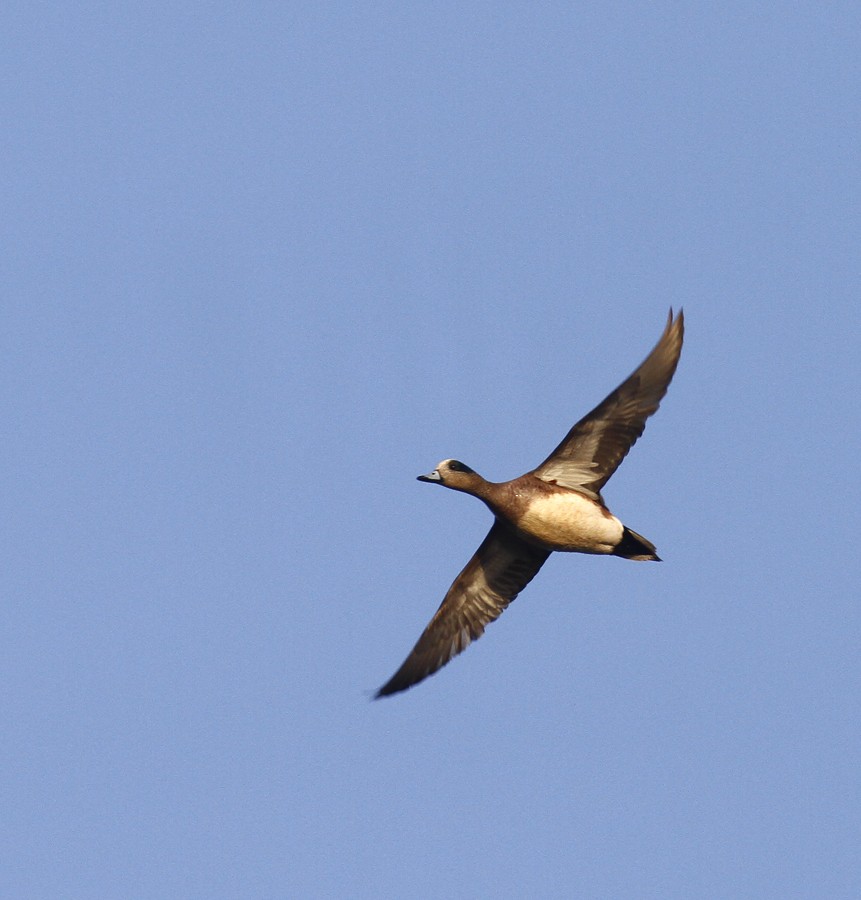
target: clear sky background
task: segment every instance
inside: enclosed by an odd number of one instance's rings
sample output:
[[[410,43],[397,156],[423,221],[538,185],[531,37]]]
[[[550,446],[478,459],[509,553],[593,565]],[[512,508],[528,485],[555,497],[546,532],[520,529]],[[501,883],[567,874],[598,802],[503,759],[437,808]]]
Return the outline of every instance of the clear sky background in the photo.
[[[75,3],[6,2],[2,14],[2,327],[0,893],[3,898],[560,897],[856,898],[861,894],[859,515],[861,13],[856,3]],[[658,338],[670,305],[685,307],[688,341],[665,403],[604,493],[613,512],[657,544],[662,565],[558,554],[479,643],[414,691],[374,703],[369,696],[400,664],[491,522],[478,501],[414,481],[444,457],[457,456],[494,481],[515,477],[540,462],[571,426],[634,369]]]

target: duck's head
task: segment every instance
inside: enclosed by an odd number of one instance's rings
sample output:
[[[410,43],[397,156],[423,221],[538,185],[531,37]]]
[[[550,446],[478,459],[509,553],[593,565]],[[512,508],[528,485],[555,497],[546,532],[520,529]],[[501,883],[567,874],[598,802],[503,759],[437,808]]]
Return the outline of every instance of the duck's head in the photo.
[[[483,481],[480,475],[460,461],[452,459],[447,459],[440,462],[430,474],[417,476],[419,481],[437,483],[449,488],[472,493]]]

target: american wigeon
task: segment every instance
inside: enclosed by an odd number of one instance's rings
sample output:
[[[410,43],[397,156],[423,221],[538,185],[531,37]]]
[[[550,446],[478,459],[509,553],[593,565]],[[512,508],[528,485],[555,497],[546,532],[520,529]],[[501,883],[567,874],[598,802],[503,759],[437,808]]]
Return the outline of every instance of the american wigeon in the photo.
[[[484,633],[485,626],[495,620],[533,578],[552,551],[609,554],[633,560],[660,561],[651,542],[627,527],[608,510],[599,493],[644,430],[646,419],[656,411],[676,370],[683,342],[684,319],[682,310],[674,320],[671,308],[665,329],[654,349],[636,371],[591,412],[574,425],[556,449],[536,469],[503,484],[489,482],[463,463],[446,458],[429,474],[418,478],[479,497],[490,509],[496,518],[484,541],[451,586],[438,609],[402,666],[376,694],[376,698],[408,689],[442,667]]]

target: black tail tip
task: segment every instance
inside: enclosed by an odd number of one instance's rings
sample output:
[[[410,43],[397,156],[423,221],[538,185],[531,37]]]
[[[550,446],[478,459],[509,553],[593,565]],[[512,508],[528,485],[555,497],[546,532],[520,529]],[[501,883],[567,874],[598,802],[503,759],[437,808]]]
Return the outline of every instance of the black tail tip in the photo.
[[[656,548],[652,543],[637,533],[624,526],[622,538],[612,554],[628,559],[639,561],[662,561],[656,553]]]

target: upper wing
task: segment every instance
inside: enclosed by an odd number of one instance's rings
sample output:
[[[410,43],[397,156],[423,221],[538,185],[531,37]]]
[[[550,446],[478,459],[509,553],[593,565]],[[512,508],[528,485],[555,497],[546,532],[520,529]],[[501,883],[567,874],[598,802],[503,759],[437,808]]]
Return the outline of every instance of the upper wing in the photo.
[[[376,694],[377,698],[407,689],[435,672],[483,634],[486,625],[495,620],[536,574],[549,555],[548,551],[529,545],[496,521],[477,551],[453,583],[435,614],[406,660],[395,674]]]
[[[659,342],[638,369],[591,412],[575,424],[563,440],[544,462],[532,472],[541,479],[584,492],[598,499],[600,490],[611,476],[644,430],[646,419],[656,411],[676,370],[682,346],[684,331],[684,317],[681,309],[674,320],[671,308],[667,323]]]

